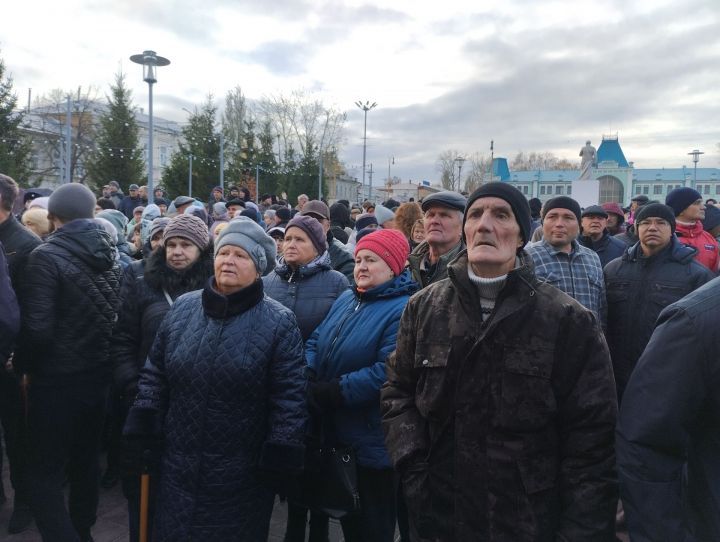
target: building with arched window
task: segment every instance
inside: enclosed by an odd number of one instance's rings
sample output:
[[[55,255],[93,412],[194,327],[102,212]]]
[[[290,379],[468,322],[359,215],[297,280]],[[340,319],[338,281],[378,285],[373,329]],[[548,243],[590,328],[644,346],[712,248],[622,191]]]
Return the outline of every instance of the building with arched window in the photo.
[[[643,194],[649,198],[664,202],[665,197],[670,190],[682,186],[693,187],[706,198],[720,199],[720,168],[696,168],[684,166],[676,168],[644,169],[636,169],[632,162],[627,161],[617,136],[603,136],[601,144],[597,150],[597,162],[591,169],[591,179],[599,181],[598,203],[617,202],[627,206],[633,196]],[[494,179],[507,182],[517,187],[528,199],[536,197],[544,201],[558,195],[572,195],[572,186],[574,182],[584,182],[578,180],[581,174],[580,170],[558,170],[508,171],[506,158],[495,158],[499,165],[493,167],[494,171],[503,173]]]

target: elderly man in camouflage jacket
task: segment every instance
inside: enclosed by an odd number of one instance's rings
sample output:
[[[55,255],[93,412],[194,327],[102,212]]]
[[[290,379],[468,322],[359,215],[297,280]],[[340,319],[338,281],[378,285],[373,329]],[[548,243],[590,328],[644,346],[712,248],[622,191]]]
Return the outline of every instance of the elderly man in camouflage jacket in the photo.
[[[389,453],[401,476],[410,517],[413,542],[487,541],[612,541],[617,492],[613,432],[618,411],[608,350],[597,317],[570,297],[535,277],[530,259],[522,249],[530,233],[530,212],[523,195],[513,188],[500,183],[490,183],[478,189],[469,199],[463,226],[467,247],[449,267],[448,279],[433,284],[411,298],[401,319],[396,351],[387,362],[388,381],[382,391],[383,422]]]

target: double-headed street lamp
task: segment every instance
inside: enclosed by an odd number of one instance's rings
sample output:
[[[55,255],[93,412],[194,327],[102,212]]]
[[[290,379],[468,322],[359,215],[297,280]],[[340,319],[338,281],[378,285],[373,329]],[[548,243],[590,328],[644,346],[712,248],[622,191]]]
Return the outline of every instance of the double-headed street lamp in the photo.
[[[166,66],[170,64],[169,59],[156,55],[155,51],[147,50],[140,54],[133,55],[129,58],[132,62],[143,65],[143,80],[149,84],[149,124],[148,147],[148,204],[154,203],[153,175],[153,100],[152,85],[157,82],[157,67]]]
[[[457,188],[460,192],[461,172],[464,162],[466,161],[466,157],[460,156],[458,157],[453,161],[458,163],[458,183]]]
[[[366,101],[364,104],[358,100],[355,104],[357,107],[364,111],[364,126],[363,149],[363,161],[362,168],[363,172],[362,181],[362,190],[364,191],[365,186],[366,164],[366,145],[367,137],[366,139],[367,129],[367,113],[372,109],[378,105],[374,101],[371,105],[369,101]],[[363,194],[363,198],[365,197]]]

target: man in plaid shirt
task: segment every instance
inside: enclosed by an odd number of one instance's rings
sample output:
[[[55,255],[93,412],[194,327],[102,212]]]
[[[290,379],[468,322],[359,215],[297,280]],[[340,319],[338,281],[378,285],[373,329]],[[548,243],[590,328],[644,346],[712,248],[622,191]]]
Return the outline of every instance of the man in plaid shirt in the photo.
[[[581,211],[578,202],[569,197],[559,196],[547,201],[544,206],[542,216],[543,239],[526,247],[527,253],[532,257],[536,276],[566,293],[595,314],[604,328],[606,323],[607,307],[603,271],[599,258],[595,252],[579,244],[577,240],[580,231]]]

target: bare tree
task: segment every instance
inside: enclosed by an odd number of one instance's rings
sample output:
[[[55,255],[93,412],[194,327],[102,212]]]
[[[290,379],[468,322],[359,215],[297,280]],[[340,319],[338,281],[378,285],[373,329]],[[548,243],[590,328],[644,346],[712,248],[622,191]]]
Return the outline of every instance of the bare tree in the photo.
[[[465,191],[470,193],[487,182],[490,182],[492,178],[492,166],[490,158],[476,152],[468,158],[465,164],[468,169],[464,187]]]
[[[574,170],[579,169],[579,164],[568,160],[564,158],[559,158],[552,153],[548,152],[541,153],[531,152],[527,154],[520,150],[510,164],[510,169],[514,171],[522,171],[545,170],[553,169],[558,170]]]
[[[458,151],[454,149],[450,149],[442,152],[439,155],[436,163],[436,167],[441,176],[441,184],[444,189],[454,191],[458,191],[460,187],[459,177],[456,173],[458,159],[464,159],[464,156]]]

